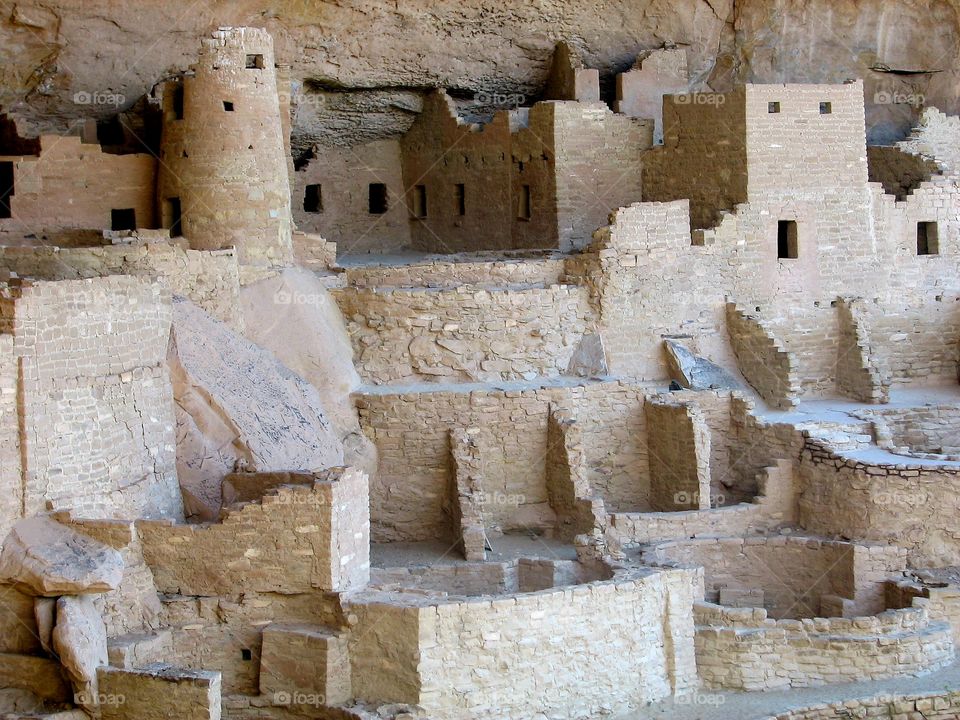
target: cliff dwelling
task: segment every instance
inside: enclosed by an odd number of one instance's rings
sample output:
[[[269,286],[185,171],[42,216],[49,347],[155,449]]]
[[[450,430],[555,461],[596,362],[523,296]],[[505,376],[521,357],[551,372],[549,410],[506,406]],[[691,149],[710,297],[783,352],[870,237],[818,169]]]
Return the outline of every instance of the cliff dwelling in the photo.
[[[181,12],[161,3],[20,3],[4,9],[0,109],[0,718],[63,720],[646,720],[960,719],[960,55],[960,20],[953,2],[794,3],[612,2],[603,13],[556,0],[537,8],[474,2],[223,3]]]

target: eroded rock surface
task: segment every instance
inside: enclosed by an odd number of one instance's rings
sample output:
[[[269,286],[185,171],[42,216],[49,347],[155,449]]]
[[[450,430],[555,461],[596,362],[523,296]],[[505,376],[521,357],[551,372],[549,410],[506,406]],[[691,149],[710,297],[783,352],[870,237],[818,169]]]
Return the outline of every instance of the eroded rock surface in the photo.
[[[35,517],[18,522],[5,540],[0,558],[0,582],[9,583],[30,594],[46,597],[103,592],[116,589],[121,582],[124,564],[121,556],[116,550],[57,522],[43,517]]]
[[[0,28],[0,106],[24,116],[32,130],[52,126],[64,130],[80,117],[106,117],[135,104],[160,78],[184,71],[193,59],[196,37],[219,24],[265,26],[276,39],[277,61],[289,65],[297,88],[293,146],[300,153],[314,142],[355,142],[405,131],[418,111],[424,94],[434,87],[452,88],[464,111],[485,115],[498,107],[498,97],[536,99],[543,90],[556,40],[567,39],[589,66],[599,68],[606,93],[612,98],[613,74],[629,69],[638,52],[672,43],[686,50],[695,84],[726,91],[736,82],[840,82],[853,77],[865,77],[872,140],[884,143],[907,132],[921,100],[951,113],[958,110],[958,0],[905,3],[888,0],[803,0],[787,3],[776,0],[645,0],[614,0],[601,6],[567,0],[533,4],[464,0],[396,4],[387,0],[305,3],[284,0],[200,4],[185,14],[179,6],[152,0],[132,6],[106,0],[78,3],[25,0],[5,9]],[[115,104],[88,101],[95,92],[122,98]]]
[[[173,338],[168,360],[173,382],[177,424],[177,463],[187,514],[212,519],[219,510],[221,478],[236,468],[263,471],[310,471],[338,465],[343,461],[342,446],[325,411],[323,400],[316,389],[266,351],[217,322],[188,300],[174,302]]]

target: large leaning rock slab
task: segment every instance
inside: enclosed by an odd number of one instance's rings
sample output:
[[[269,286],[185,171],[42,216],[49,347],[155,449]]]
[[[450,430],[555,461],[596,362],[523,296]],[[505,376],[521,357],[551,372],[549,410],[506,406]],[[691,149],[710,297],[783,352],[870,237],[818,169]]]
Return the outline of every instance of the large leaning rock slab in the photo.
[[[118,551],[71,528],[44,517],[35,517],[18,522],[5,539],[0,557],[0,583],[9,583],[28,594],[44,597],[106,592],[118,588],[123,576],[124,563]]]
[[[108,654],[106,628],[91,596],[64,596],[57,601],[56,625],[53,631],[53,647],[74,686],[77,703],[86,709],[95,709],[98,703],[97,668],[108,664]]]
[[[685,388],[693,390],[724,389],[737,389],[742,387],[731,374],[721,367],[702,357],[698,356],[679,342],[669,339],[665,339],[664,344],[666,351],[668,368],[671,379],[676,381]]]
[[[216,519],[220,504],[220,484],[223,477],[238,468],[253,471],[309,472],[343,464],[342,444],[326,414],[322,398],[313,386],[278,361],[274,355],[232,331],[189,301],[177,299],[173,305],[173,337],[168,358],[173,383],[177,428],[177,462],[187,515],[209,520]]]

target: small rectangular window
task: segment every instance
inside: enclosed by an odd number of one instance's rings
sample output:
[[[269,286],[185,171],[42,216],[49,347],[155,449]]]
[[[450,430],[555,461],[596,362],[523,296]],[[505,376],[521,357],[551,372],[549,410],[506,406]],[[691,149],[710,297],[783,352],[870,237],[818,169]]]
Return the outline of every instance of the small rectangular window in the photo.
[[[832,114],[832,103],[827,101],[823,101],[825,102],[820,102],[820,114]]]
[[[463,183],[459,183],[454,186],[455,194],[455,205],[457,214],[463,217],[466,213],[465,198],[465,186]]]
[[[935,222],[917,222],[917,255],[939,255],[939,247],[938,224]]]
[[[246,69],[264,69],[264,58],[262,54],[247,54],[245,65]]]
[[[322,186],[319,184],[311,184],[306,186],[303,201],[303,211],[309,213],[319,213],[323,212]]]
[[[178,84],[174,87],[172,99],[172,110],[176,120],[182,120],[184,117],[184,87],[182,84]]]
[[[772,114],[776,114],[781,112],[781,106],[780,102],[768,102],[768,113]]]
[[[413,204],[412,209],[414,217],[421,218],[427,217],[427,200],[426,185],[416,185],[413,189]]]
[[[517,217],[521,220],[530,220],[532,212],[531,203],[531,192],[530,185],[524,184],[520,188],[518,199]]]
[[[234,103],[230,101],[223,101],[223,108],[225,112],[233,112],[234,110]]]
[[[131,208],[124,209],[111,209],[111,229],[115,231],[130,230],[136,230],[136,221],[135,210]]]
[[[783,259],[794,259],[798,258],[798,230],[796,221],[778,221],[778,258]]]
[[[368,191],[368,210],[370,214],[383,214],[387,212],[388,208],[387,188],[385,184],[381,183],[370,183]]]

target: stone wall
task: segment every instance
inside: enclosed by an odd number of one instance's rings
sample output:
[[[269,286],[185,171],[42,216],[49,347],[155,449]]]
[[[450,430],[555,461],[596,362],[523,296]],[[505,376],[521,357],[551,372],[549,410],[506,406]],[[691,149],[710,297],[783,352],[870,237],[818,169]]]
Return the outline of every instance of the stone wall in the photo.
[[[22,460],[20,449],[20,421],[18,403],[18,362],[14,352],[14,337],[9,334],[0,334],[0,476],[4,479],[3,490],[0,494],[0,536],[5,537],[16,521],[25,515]]]
[[[889,456],[887,460],[859,459],[855,453],[848,456],[834,452],[816,440],[807,440],[799,467],[801,488],[799,521],[810,532],[828,535],[843,533],[847,537],[883,542],[907,548],[912,566],[942,566],[960,563],[960,527],[957,520],[960,509],[960,469],[955,462],[947,464]]]
[[[226,512],[221,522],[213,524],[175,525],[169,522],[141,521],[138,525],[145,559],[154,574],[158,590],[166,593],[208,596],[234,596],[248,590],[252,592],[306,593],[313,589],[343,591],[364,586],[369,578],[369,535],[367,479],[363,473],[350,467],[321,471],[312,485],[284,485],[271,490],[259,501]]]
[[[885,594],[884,580],[906,568],[906,552],[895,547],[870,546],[792,536],[691,539],[666,542],[644,551],[644,562],[693,564],[705,568],[706,598],[711,601],[723,601],[725,591],[760,591],[766,613],[775,618],[809,618],[826,616],[835,603],[829,595],[849,599],[853,603],[844,603],[844,617],[883,611]]]
[[[641,200],[641,154],[652,145],[653,123],[613,113],[607,106],[580,93],[579,100],[540,102],[533,107],[497,112],[491,122],[481,125],[466,122],[458,116],[453,100],[439,91],[426,98],[423,110],[401,142],[402,166],[412,224],[409,231],[415,248],[436,253],[519,248],[558,248],[564,250],[585,246],[596,228],[604,223],[611,208]]]
[[[123,155],[104,153],[99,145],[85,143],[77,136],[41,136],[39,157],[0,157],[0,161],[13,162],[14,183],[13,194],[10,200],[12,218],[0,220],[0,230],[41,234],[45,229],[76,228],[102,230],[112,228],[111,210],[134,210],[136,227],[148,228],[155,227],[155,182],[158,161],[149,153]]]
[[[648,447],[650,471],[650,504],[652,511],[663,512],[676,510],[705,509],[710,508],[710,434],[703,414],[695,405],[675,402],[668,398],[647,400],[645,406],[648,428]]]
[[[106,667],[101,667],[98,672],[99,691],[105,701],[101,702],[100,713],[103,720],[159,720],[163,718],[176,717],[185,720],[221,720],[221,675],[215,672],[178,669],[162,663],[135,670]]]
[[[611,210],[641,200],[643,196],[641,157],[652,145],[653,126],[651,122],[612,113],[604,103],[580,103],[550,103],[549,110],[553,116],[553,147],[544,149],[554,157],[553,170],[556,186],[557,245],[561,251],[582,248],[589,244],[595,230],[606,224]]]
[[[954,647],[948,623],[930,620],[921,599],[912,608],[893,610],[869,617],[769,621],[764,610],[745,608],[728,608],[706,603],[695,603],[697,663],[701,678],[707,688],[761,691],[921,674],[937,669],[953,661]]]
[[[6,330],[13,336],[12,351],[20,371],[19,390],[22,476],[10,476],[7,481],[22,486],[22,512],[28,516],[48,508],[70,508],[87,517],[182,517],[182,504],[175,469],[172,394],[165,361],[171,318],[169,294],[161,285],[137,278],[113,276],[105,278],[54,282],[22,282],[8,288],[3,302]],[[63,318],[74,319],[65,326]]]
[[[867,150],[869,181],[880,183],[885,192],[901,201],[923,182],[928,181],[941,170],[933,159],[909,153],[896,146],[868,146]]]
[[[925,720],[953,720],[960,712],[960,693],[945,691],[921,695],[885,694],[863,699],[850,699],[834,703],[824,703],[800,709],[793,709],[764,720],[845,720],[851,717],[884,717],[884,714],[894,713],[908,717],[921,717]]]
[[[565,373],[592,316],[585,289],[556,285],[542,288],[486,290],[466,287],[454,290],[420,289],[336,289],[332,293],[348,323],[358,372],[367,383],[382,384],[434,381],[508,380],[541,376],[554,377]]]
[[[555,517],[549,506],[545,478],[548,449],[547,427],[551,404],[567,409],[580,426],[587,480],[608,508],[646,509],[649,486],[643,388],[619,383],[587,383],[573,386],[527,386],[513,390],[497,390],[468,386],[459,392],[443,389],[391,393],[373,392],[356,396],[362,427],[377,446],[380,459],[379,473],[371,483],[371,515],[375,542],[428,539],[447,536],[448,527],[443,505],[448,483],[448,430],[455,427],[478,427],[482,444],[491,449],[484,463],[484,494],[495,501],[484,506],[488,527],[494,525],[505,531],[555,527]]]
[[[408,194],[403,204],[410,209],[409,234],[414,247],[421,250],[444,253],[486,249],[509,249],[513,247],[511,231],[513,217],[511,195],[510,121],[507,112],[497,113],[491,123],[481,125],[468,123],[459,118],[453,100],[440,90],[425,98],[423,109],[408,133],[401,140],[403,182]],[[424,188],[425,207],[419,207],[414,195],[418,186]],[[457,185],[463,186],[463,215],[457,197]]]
[[[920,407],[886,407],[858,413],[862,417],[881,424],[895,446],[910,453],[960,454],[960,408],[952,404],[935,404],[927,403]]]
[[[661,144],[664,138],[663,119],[664,96],[676,93],[683,94],[689,89],[690,83],[686,50],[681,48],[664,49],[641,52],[630,71],[618,74],[616,78],[616,100],[614,106],[614,111],[633,117],[655,119],[654,143]]]
[[[727,303],[727,327],[739,370],[761,397],[775,408],[788,409],[795,406],[802,389],[798,372],[796,355],[790,352],[785,344],[763,320],[758,313],[746,311],[732,303]]]
[[[133,275],[160,279],[173,294],[189,298],[212,316],[239,331],[243,326],[239,303],[239,280],[236,256],[232,249],[208,252],[192,250],[173,243],[148,241],[142,244],[107,245],[89,248],[68,248],[46,247],[40,248],[0,247],[0,270],[11,271],[23,277],[33,277],[46,280],[64,280],[99,277],[111,275]]]
[[[601,710],[624,712],[697,685],[693,651],[693,627],[690,609],[697,574],[685,570],[627,575],[573,589],[554,589],[500,598],[455,599],[441,600],[385,593],[352,597],[348,608],[358,621],[353,625],[350,648],[355,693],[364,700],[416,703],[437,720],[527,716],[541,711],[560,718],[584,716]],[[387,663],[381,649],[387,638],[396,652]],[[468,646],[467,638],[478,633],[477,640]],[[545,676],[543,666],[552,668]]]
[[[642,513],[612,513],[609,517],[610,528],[608,539],[621,548],[635,547],[658,541],[709,536],[727,536],[767,531],[782,525],[791,524],[795,516],[796,493],[793,466],[790,461],[779,461],[777,465],[765,468],[760,481],[759,494],[751,501],[716,508],[678,512]]]
[[[885,403],[889,401],[889,392],[890,382],[889,371],[875,355],[864,315],[864,305],[861,299],[840,299],[836,302],[839,326],[839,338],[835,373],[837,390],[846,396],[861,402],[874,403]]]
[[[345,285],[360,288],[406,287],[411,288],[438,288],[453,289],[464,286],[496,287],[501,286],[549,286],[562,284],[565,268],[565,260],[563,256],[552,254],[541,257],[533,255],[515,257],[508,254],[487,255],[478,254],[462,255],[453,260],[434,257],[414,264],[378,265],[369,264],[345,267]]]
[[[727,94],[710,93],[671,95],[663,97],[663,146],[655,149],[644,160],[643,183],[643,199],[649,201],[673,201],[684,198],[689,199],[692,228],[709,228],[717,223],[719,210],[731,211],[737,204],[747,201],[747,150],[745,132],[747,120],[744,88]]]
[[[380,140],[360,145],[315,148],[312,159],[295,174],[292,205],[294,222],[300,230],[322,236],[337,245],[342,256],[396,252],[409,248],[411,240],[411,212],[406,202],[402,173],[400,143],[396,140]],[[385,208],[373,207],[377,212],[371,212],[371,185],[385,185]],[[317,205],[309,207],[306,196],[308,185],[319,186]]]

